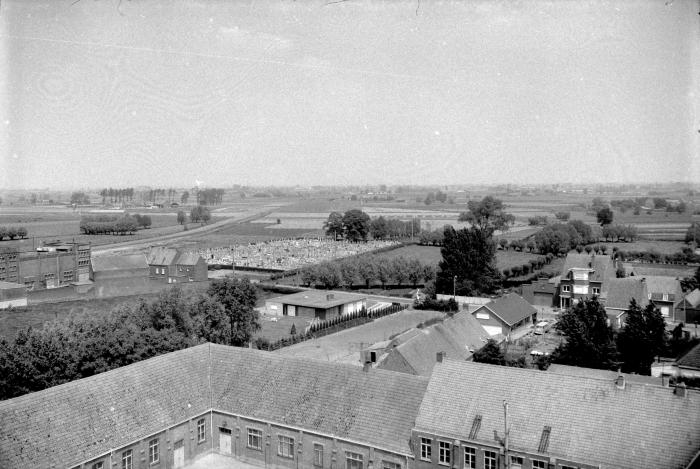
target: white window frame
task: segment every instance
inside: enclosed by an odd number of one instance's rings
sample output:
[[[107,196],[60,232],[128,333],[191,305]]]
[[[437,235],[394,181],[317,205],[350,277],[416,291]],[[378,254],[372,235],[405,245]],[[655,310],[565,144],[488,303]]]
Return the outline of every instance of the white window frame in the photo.
[[[130,449],[122,452],[121,463],[121,469],[133,469],[133,451]]]
[[[262,444],[263,434],[262,430],[257,429],[248,427],[247,430],[247,447],[251,449],[262,450]],[[252,444],[257,440],[257,446]]]
[[[438,440],[438,463],[442,465],[449,465],[451,462],[451,443],[443,440]]]
[[[197,421],[197,425],[198,443],[202,443],[202,442],[206,441],[206,420],[203,418]]]
[[[314,454],[313,459],[313,463],[314,467],[323,467],[324,453],[324,445],[319,443],[314,443],[313,446]]]
[[[421,437],[420,446],[420,459],[424,461],[432,461],[432,439],[430,438]]]
[[[571,285],[563,284],[562,287],[562,292],[569,293],[571,292]]]
[[[485,450],[483,458],[484,466],[483,464],[484,469],[498,469],[498,452],[494,451]],[[487,461],[489,463],[487,466]]]
[[[364,458],[362,454],[349,451],[345,452],[346,459],[346,469],[351,469],[359,464],[359,468],[364,468]]]
[[[476,459],[477,461],[476,452],[476,447],[470,447],[466,446],[463,448],[464,454],[464,469],[476,469]]]
[[[158,437],[149,441],[149,464],[155,464],[160,461],[159,456],[159,442]]]
[[[104,463],[100,461],[95,463],[91,466],[92,468],[93,469],[104,469]]]
[[[382,460],[382,464],[381,469],[401,469],[401,464],[392,461],[388,461]]]
[[[592,293],[594,295],[600,295],[600,287],[591,287]]]
[[[588,285],[574,285],[573,288],[573,293],[576,294],[582,294],[587,295],[589,291],[589,289]]]
[[[278,447],[277,454],[281,457],[293,459],[294,457],[294,450],[295,444],[294,438],[282,434],[278,434]]]
[[[541,460],[534,460],[534,459],[531,461],[532,469],[547,469],[548,462]]]

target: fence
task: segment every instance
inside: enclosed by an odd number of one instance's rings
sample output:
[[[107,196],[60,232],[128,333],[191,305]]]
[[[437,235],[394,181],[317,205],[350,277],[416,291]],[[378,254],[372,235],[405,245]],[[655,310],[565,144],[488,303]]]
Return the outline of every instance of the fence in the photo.
[[[370,311],[363,309],[350,314],[312,323],[303,334],[299,334],[284,338],[272,343],[268,342],[263,339],[257,339],[256,344],[257,348],[265,350],[272,351],[288,346],[308,340],[318,338],[367,323],[384,316],[398,312],[408,308],[408,305],[402,304],[393,304]]]

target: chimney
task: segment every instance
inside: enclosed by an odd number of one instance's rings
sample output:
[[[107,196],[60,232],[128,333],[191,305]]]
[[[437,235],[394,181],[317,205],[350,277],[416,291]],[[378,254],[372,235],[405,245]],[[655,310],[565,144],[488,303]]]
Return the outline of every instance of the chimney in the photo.
[[[621,371],[618,367],[618,375],[616,379],[615,380],[615,384],[618,389],[624,389],[625,387],[625,379],[621,372]]]
[[[443,360],[446,356],[447,355],[446,352],[442,351],[436,354],[436,361],[439,363],[443,362]]]
[[[364,363],[363,368],[363,372],[369,372],[369,371],[372,367],[372,366],[371,362],[368,361]]]
[[[686,388],[686,384],[683,381],[674,388],[674,394],[681,397],[685,397],[687,392]]]

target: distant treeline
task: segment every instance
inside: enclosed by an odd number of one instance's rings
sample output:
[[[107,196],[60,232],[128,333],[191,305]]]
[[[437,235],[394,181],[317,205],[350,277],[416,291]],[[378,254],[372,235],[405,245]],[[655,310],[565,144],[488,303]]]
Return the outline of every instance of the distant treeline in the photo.
[[[106,215],[92,216],[81,216],[80,229],[83,233],[88,235],[111,234],[131,234],[139,229],[150,227],[152,223],[151,216],[136,214],[132,216],[128,213],[120,217]]]
[[[23,238],[27,237],[28,233],[27,229],[22,226],[15,227],[11,226],[10,227],[4,226],[0,226],[0,242],[6,237],[13,241],[16,238]]]

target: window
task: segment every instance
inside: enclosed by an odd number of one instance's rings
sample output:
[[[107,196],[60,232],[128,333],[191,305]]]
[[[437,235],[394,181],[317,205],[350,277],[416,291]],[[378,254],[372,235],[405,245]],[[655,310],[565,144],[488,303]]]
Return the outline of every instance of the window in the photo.
[[[122,458],[121,469],[133,469],[133,457],[132,450],[127,450],[122,453]]]
[[[432,442],[431,439],[427,438],[421,438],[421,459],[424,460],[431,460],[431,446]]]
[[[205,419],[202,418],[197,421],[197,427],[198,443],[204,442],[206,438],[205,423]]]
[[[451,456],[451,443],[443,441],[439,441],[439,464],[450,464]]]
[[[152,464],[159,462],[159,441],[158,439],[154,439],[149,441],[149,463]]]
[[[323,445],[316,443],[315,443],[313,447],[314,448],[313,465],[319,467],[323,467],[323,455],[324,449]]]
[[[600,293],[600,288],[598,287],[592,287],[592,294],[597,295],[601,294]]]
[[[464,469],[476,469],[476,448],[468,447],[464,447]]]
[[[523,465],[523,458],[519,456],[511,456],[511,468],[516,469],[521,469]]]
[[[363,458],[362,454],[350,452],[346,452],[346,469],[363,469]]]
[[[563,465],[562,464],[561,469],[577,469],[577,467],[573,466]]]
[[[278,455],[289,458],[294,458],[294,439],[283,435],[278,435]]]
[[[262,448],[262,431],[256,429],[248,428],[248,446],[249,448],[261,450]]]
[[[484,454],[484,469],[497,469],[497,453],[492,451],[485,451]]]
[[[571,292],[571,286],[569,285],[562,285],[562,292]]]
[[[573,274],[574,281],[575,280],[588,280],[588,272],[576,272],[576,270]]]
[[[97,462],[92,465],[92,469],[104,469],[104,465],[103,462]]]
[[[588,294],[588,285],[574,285],[574,293],[577,294]]]
[[[547,469],[547,464],[545,461],[537,460],[532,460],[532,469]]]
[[[382,461],[382,465],[381,468],[384,469],[401,469],[401,465],[398,463],[387,461]]]

